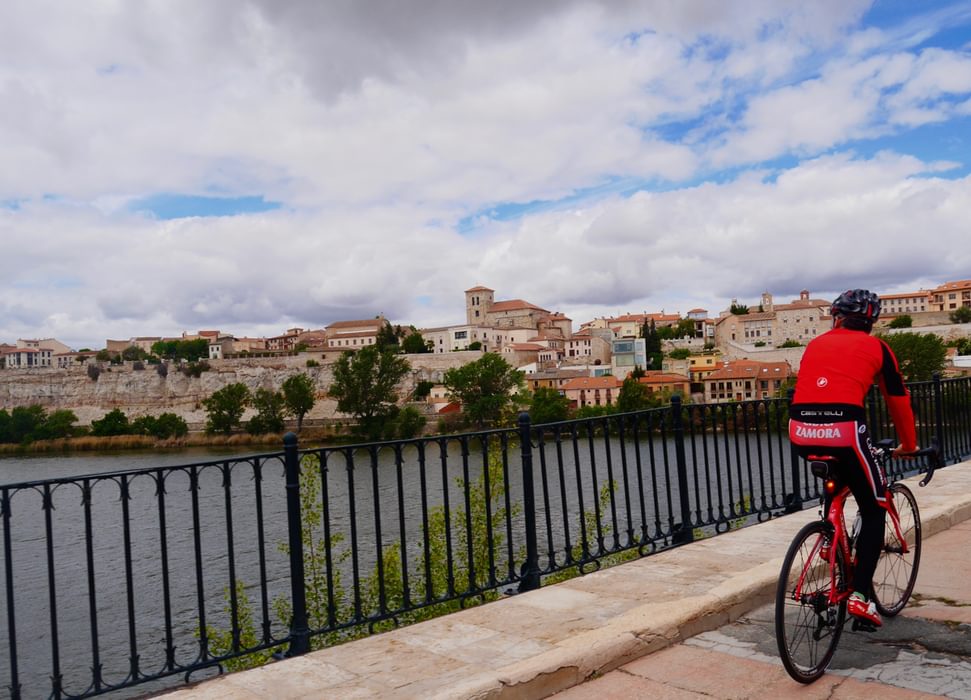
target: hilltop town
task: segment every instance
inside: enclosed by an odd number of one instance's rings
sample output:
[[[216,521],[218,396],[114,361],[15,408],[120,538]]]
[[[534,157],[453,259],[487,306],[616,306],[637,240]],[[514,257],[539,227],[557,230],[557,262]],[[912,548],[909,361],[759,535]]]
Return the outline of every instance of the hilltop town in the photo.
[[[684,314],[632,313],[583,321],[576,329],[572,319],[521,299],[497,300],[493,289],[477,285],[465,291],[465,322],[438,328],[395,327],[401,335],[419,334],[421,353],[408,355],[413,371],[409,381],[435,384],[426,401],[429,415],[456,409],[438,383],[445,370],[469,362],[483,352],[495,352],[525,374],[528,388],[552,387],[577,407],[613,404],[623,380],[636,369],[649,392],[676,392],[707,402],[768,398],[775,395],[796,374],[805,344],[831,327],[828,299],[813,298],[807,289],[796,299],[780,302],[766,291],[754,305],[733,304],[715,315],[699,307]],[[55,339],[20,339],[0,346],[0,409],[35,401],[48,406],[87,408],[83,421],[118,405],[144,412],[175,407],[192,418],[205,391],[221,384],[215,377],[258,385],[275,381],[267,373],[314,367],[320,403],[318,417],[333,418],[337,409],[326,398],[330,367],[342,353],[374,345],[390,321],[380,316],[372,319],[336,321],[318,330],[292,328],[271,338],[247,338],[216,330],[204,330],[174,338],[148,336],[106,341],[104,349],[76,351]],[[893,327],[895,319],[907,317],[907,325],[952,340],[969,335],[969,325],[952,323],[954,310],[971,306],[971,280],[959,280],[929,290],[881,295],[883,307],[879,327]],[[206,388],[168,382],[163,391],[145,381],[120,382],[119,375],[137,375],[146,365],[138,359],[150,355],[160,342],[203,340],[208,349]],[[78,379],[72,396],[58,395],[56,376],[91,377],[95,365],[115,372],[115,389],[94,391]],[[664,359],[656,366],[644,342],[650,328],[664,341]],[[955,370],[962,370],[968,357],[952,359]],[[2,379],[18,377],[15,391]]]

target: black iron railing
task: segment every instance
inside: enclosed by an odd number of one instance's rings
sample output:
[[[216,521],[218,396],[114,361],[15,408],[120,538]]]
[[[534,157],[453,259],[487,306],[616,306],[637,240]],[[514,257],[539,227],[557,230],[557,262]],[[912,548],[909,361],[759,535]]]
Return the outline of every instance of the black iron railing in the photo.
[[[787,440],[788,401],[776,399],[720,404],[683,405],[677,396],[668,408],[533,426],[523,413],[516,428],[403,441],[301,450],[290,433],[281,452],[192,464],[0,486],[4,604],[0,610],[0,681],[13,697],[88,697],[112,691],[135,694],[236,667],[243,656],[293,655],[553,581],[797,510],[819,498],[817,486]],[[938,435],[949,463],[971,454],[971,378],[911,384],[921,444]],[[886,406],[873,394],[868,408],[875,437],[892,436]],[[896,460],[890,467],[893,479],[913,472],[918,465]]]

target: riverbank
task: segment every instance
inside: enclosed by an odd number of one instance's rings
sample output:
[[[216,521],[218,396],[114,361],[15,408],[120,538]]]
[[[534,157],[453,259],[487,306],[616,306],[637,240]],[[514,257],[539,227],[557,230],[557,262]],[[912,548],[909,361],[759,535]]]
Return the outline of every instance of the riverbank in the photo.
[[[191,433],[185,437],[161,440],[145,435],[93,436],[34,441],[26,444],[0,444],[0,455],[40,454],[124,450],[173,450],[196,447],[206,447],[219,448],[223,447],[238,448],[245,447],[282,449],[284,433],[257,435],[242,433],[229,435],[198,433]],[[303,430],[299,436],[301,444],[310,445],[345,443],[360,440],[347,436],[335,435],[332,430],[312,428]]]

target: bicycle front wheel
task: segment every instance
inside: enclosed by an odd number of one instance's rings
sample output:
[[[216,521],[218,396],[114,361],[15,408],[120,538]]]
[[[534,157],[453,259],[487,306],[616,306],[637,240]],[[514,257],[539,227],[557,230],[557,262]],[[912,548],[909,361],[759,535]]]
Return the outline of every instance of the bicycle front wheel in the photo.
[[[834,543],[830,548],[831,564],[820,556],[822,541],[830,539],[830,527],[821,521],[808,524],[801,529],[792,542],[786,554],[777,587],[775,610],[775,630],[780,657],[786,670],[793,679],[802,683],[812,683],[824,673],[836,649],[846,617],[846,601],[844,597],[840,603],[832,603],[834,583],[838,591],[846,587],[846,570],[841,550]]]
[[[919,566],[922,540],[920,516],[914,495],[906,485],[898,482],[889,487],[894,505],[899,516],[900,532],[907,547],[906,554],[889,515],[886,519],[884,542],[873,579],[874,602],[881,615],[893,617],[898,614],[907,604],[915,585]]]

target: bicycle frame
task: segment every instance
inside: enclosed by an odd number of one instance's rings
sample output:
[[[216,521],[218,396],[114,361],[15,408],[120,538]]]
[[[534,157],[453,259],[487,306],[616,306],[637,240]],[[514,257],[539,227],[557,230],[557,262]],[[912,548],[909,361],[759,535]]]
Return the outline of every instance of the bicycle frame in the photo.
[[[844,583],[841,589],[837,584],[837,572],[834,562],[833,550],[838,547],[842,553],[846,568],[844,574],[847,580],[851,579],[856,560],[851,549],[845,521],[845,502],[851,493],[848,486],[842,485],[837,489],[836,481],[827,476],[824,485],[825,492],[837,491],[831,498],[825,519],[831,526],[833,530],[830,553],[828,561],[830,584],[827,602],[832,605],[839,604],[850,596],[852,589]],[[905,554],[909,552],[909,547],[901,532],[899,516],[888,488],[883,506],[887,510],[897,541],[901,543],[900,553]],[[801,573],[793,594],[793,600],[800,600],[802,596],[802,587],[811,566],[815,565],[816,558],[823,546],[824,539],[821,535]],[[813,460],[828,466],[830,460]]]
[[[833,550],[837,547],[843,552],[843,561],[847,563],[847,577],[851,572],[854,564],[845,525],[844,506],[846,500],[850,493],[849,487],[844,487],[832,497],[826,519],[833,528],[828,564],[830,584],[827,599],[827,605],[836,605],[848,598],[852,591],[848,586],[844,586],[842,591],[837,584],[837,570],[833,563],[835,558]],[[803,585],[809,573],[811,567],[817,565],[817,558],[824,544],[824,537],[820,536],[804,566],[792,595],[793,600],[801,601]]]

